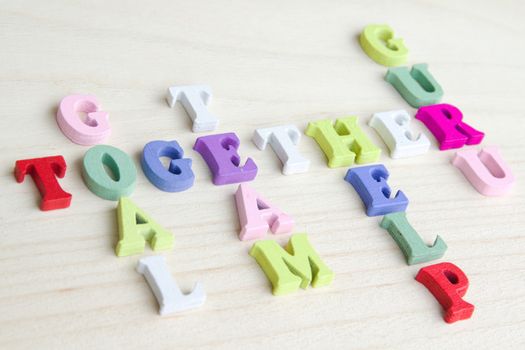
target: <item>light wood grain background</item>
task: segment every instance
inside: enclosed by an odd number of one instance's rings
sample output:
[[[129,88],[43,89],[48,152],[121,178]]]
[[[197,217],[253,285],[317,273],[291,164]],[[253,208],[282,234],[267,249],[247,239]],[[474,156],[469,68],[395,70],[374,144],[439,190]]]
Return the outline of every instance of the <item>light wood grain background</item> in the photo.
[[[524,124],[525,39],[524,3],[519,1],[241,1],[0,1],[0,119],[1,141],[0,164],[0,348],[83,349],[295,348],[518,349],[525,346],[525,208],[523,179],[525,155]],[[154,139],[178,140],[194,163],[197,183],[184,193],[163,193],[150,184],[139,169],[138,186],[131,199],[176,235],[175,250],[163,253],[176,280],[186,289],[198,280],[204,283],[209,298],[202,309],[161,319],[153,293],[135,269],[138,258],[152,253],[148,246],[143,255],[117,259],[113,251],[117,238],[116,203],[99,199],[84,186],[79,172],[85,148],[71,143],[56,126],[55,115],[59,100],[70,93],[90,93],[97,96],[110,117],[113,133],[108,143],[129,153],[137,163],[144,144]],[[353,188],[342,180],[347,168],[329,169],[321,151],[312,139],[304,136],[299,150],[313,162],[308,174],[281,176],[279,161],[271,150],[258,151],[250,139],[255,128],[292,123],[304,130],[309,120],[357,115],[366,133],[384,150],[381,160],[391,172],[390,186],[404,191],[409,197],[408,219],[428,243],[439,233],[449,246],[443,261],[454,262],[466,272],[472,283],[465,299],[477,306],[473,319],[450,325],[444,323],[438,302],[413,278],[421,266],[407,266],[392,238],[377,225],[380,219],[367,217]],[[443,101],[459,106],[468,122],[487,133],[483,145],[498,145],[519,180],[510,195],[491,199],[478,194],[450,161],[454,151],[438,152],[435,140],[429,153],[411,159],[391,160],[381,139],[366,124],[373,112],[403,108],[415,113],[383,78],[386,68],[370,60],[361,50],[356,39],[361,29],[369,23],[389,23],[410,48],[409,64],[426,62],[446,92]],[[191,122],[180,105],[171,110],[165,101],[166,88],[172,84],[209,84],[215,93],[210,109],[222,121],[217,132],[235,131],[241,140],[240,155],[255,158],[260,173],[250,185],[296,219],[296,232],[307,232],[313,245],[336,276],[331,287],[302,290],[285,297],[273,297],[268,281],[248,252],[252,243],[238,241],[239,226],[233,196],[236,185],[214,187],[203,159],[191,149],[197,135],[191,132]],[[30,178],[17,185],[12,172],[16,159],[63,154],[70,168],[60,185],[74,195],[71,208],[49,212],[38,211],[39,195]],[[417,120],[413,127],[431,136]],[[284,244],[288,237],[269,237]]]

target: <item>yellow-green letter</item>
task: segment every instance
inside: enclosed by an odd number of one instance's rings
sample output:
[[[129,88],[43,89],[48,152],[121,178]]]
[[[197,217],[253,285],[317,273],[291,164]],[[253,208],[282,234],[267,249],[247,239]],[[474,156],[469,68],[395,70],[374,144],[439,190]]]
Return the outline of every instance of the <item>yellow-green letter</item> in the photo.
[[[359,39],[361,46],[367,55],[376,62],[385,66],[397,66],[405,63],[408,56],[408,50],[405,46],[401,38],[394,38],[394,31],[387,25],[368,25],[362,32]]]
[[[328,166],[332,168],[337,167],[350,166],[355,162],[359,164],[363,164],[378,161],[381,151],[381,149],[374,145],[357,124],[358,118],[354,116],[342,118],[336,120],[335,127],[330,120],[322,120],[314,122],[310,122],[306,131],[306,135],[314,138],[325,154],[328,159]]]
[[[288,243],[284,249],[273,240],[265,240],[256,242],[252,247],[249,254],[257,261],[272,284],[274,295],[283,295],[295,291],[300,287],[304,289],[311,283],[312,287],[319,287],[328,285],[333,281],[334,274],[322,261],[308,241],[306,234],[295,234],[290,239]]]
[[[144,252],[145,241],[148,241],[154,251],[159,250],[163,250],[172,248],[174,240],[173,235],[159,225],[126,197],[120,197],[117,210],[118,214],[119,241],[116,247],[116,256],[127,256]]]

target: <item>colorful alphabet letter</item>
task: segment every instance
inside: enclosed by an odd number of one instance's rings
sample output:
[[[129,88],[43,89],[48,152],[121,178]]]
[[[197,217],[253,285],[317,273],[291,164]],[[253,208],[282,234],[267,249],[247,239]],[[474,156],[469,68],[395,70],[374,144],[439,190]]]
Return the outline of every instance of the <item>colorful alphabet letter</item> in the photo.
[[[152,184],[163,191],[170,192],[176,192],[183,191],[189,188],[193,185],[195,176],[191,168],[192,160],[188,158],[183,158],[183,151],[179,144],[175,141],[152,141],[145,145],[141,159],[141,164],[145,175]],[[167,157],[171,159],[168,167],[166,170],[159,157]]]
[[[159,304],[159,314],[164,315],[185,311],[199,307],[203,305],[206,299],[206,295],[203,287],[201,283],[197,282],[194,286],[193,290],[188,294],[184,294],[180,289],[168,270],[164,257],[160,256],[150,256],[145,258],[140,259],[137,266],[137,272],[143,275],[153,292]]]
[[[381,137],[389,149],[391,158],[401,158],[419,155],[427,152],[430,147],[430,140],[423,134],[415,135],[410,129],[410,115],[404,110],[397,110],[387,112],[375,113],[370,120],[369,124]]]
[[[388,231],[391,236],[395,241],[405,257],[408,265],[423,263],[441,258],[444,254],[447,248],[447,246],[440,236],[437,236],[432,246],[428,246],[421,238],[418,234],[412,227],[406,218],[406,212],[397,212],[385,215],[381,221],[380,226]]]
[[[365,52],[371,59],[380,64],[386,66],[397,66],[406,62],[408,55],[408,50],[405,46],[402,38],[394,38],[394,32],[389,25],[376,25],[372,24],[365,27],[360,36],[359,39],[361,46]]]
[[[213,175],[212,182],[216,185],[220,185],[251,181],[257,176],[257,167],[254,161],[248,157],[244,166],[240,166],[240,157],[237,151],[240,144],[238,137],[233,133],[220,134],[204,136],[197,138],[193,148],[196,151],[203,157]]]
[[[440,145],[439,150],[445,150],[462,147],[465,145],[475,145],[481,143],[484,137],[484,133],[477,130],[462,121],[463,116],[460,110],[454,106],[449,104],[438,104],[436,105],[426,106],[419,108],[415,118],[423,122],[432,133],[438,141]]]
[[[515,182],[514,176],[509,166],[501,157],[498,147],[492,146],[483,148],[479,153],[473,149],[458,151],[452,160],[452,164],[456,167],[460,169],[468,180],[477,191],[486,196],[499,196],[507,193]]]
[[[104,199],[116,201],[123,196],[129,196],[134,191],[137,174],[135,166],[131,158],[125,153],[119,149],[108,145],[97,145],[88,150],[85,155],[83,161],[83,171],[82,175],[87,186],[94,194]],[[106,166],[110,171],[106,171]]]
[[[410,105],[415,108],[438,103],[441,99],[443,95],[443,91],[441,87],[428,71],[428,64],[415,64],[409,72],[408,67],[401,67],[389,68],[385,77],[385,80],[394,86],[394,87],[406,101]]]
[[[18,183],[23,182],[26,174],[30,174],[42,197],[39,208],[43,211],[66,208],[70,206],[72,195],[64,191],[59,184],[56,177],[63,178],[66,172],[66,162],[62,156],[51,156],[46,157],[22,160],[15,161],[15,178]]]
[[[293,234],[284,250],[279,244],[272,240],[265,240],[256,242],[252,247],[249,254],[256,260],[272,284],[274,295],[284,295],[295,291],[300,287],[304,289],[311,283],[312,287],[319,287],[328,285],[333,281],[334,274],[323,262],[308,241],[306,234]]]
[[[359,164],[370,163],[378,160],[381,152],[380,148],[374,145],[357,124],[358,118],[354,116],[350,117],[337,119],[334,127],[332,120],[322,120],[314,122],[310,122],[306,131],[306,135],[314,138],[325,154],[328,159],[328,166],[331,168],[353,165],[354,161]]]
[[[111,133],[111,128],[109,124],[107,112],[100,111],[100,107],[95,96],[89,95],[70,95],[63,98],[59,105],[56,118],[59,126],[63,133],[74,143],[82,145],[93,145],[104,141]],[[85,113],[86,117],[85,122],[80,118],[79,113]]]
[[[173,86],[168,89],[168,95],[167,99],[170,107],[173,108],[178,100],[181,102],[186,112],[193,122],[192,132],[212,131],[215,130],[218,125],[218,119],[208,111],[207,107],[212,97],[211,89],[209,86],[199,85],[190,85],[188,86]]]
[[[240,184],[235,195],[237,209],[241,226],[241,231],[239,235],[240,240],[249,240],[263,237],[269,229],[275,234],[290,233],[293,229],[294,222],[292,218],[271,204],[246,184]]]
[[[310,161],[302,156],[298,151],[296,146],[298,145],[301,137],[301,133],[297,127],[293,125],[288,125],[284,126],[280,126],[267,128],[260,128],[255,130],[253,137],[253,141],[259,149],[264,150],[269,143],[283,164],[282,174],[287,175],[306,172],[310,166]]]
[[[348,171],[344,180],[350,183],[358,194],[366,208],[366,215],[371,216],[383,215],[395,212],[405,211],[408,205],[408,199],[402,191],[398,191],[394,198],[390,198],[391,194],[391,190],[387,182],[389,174],[383,164],[353,168]]]
[[[119,257],[142,253],[144,249],[147,240],[154,251],[172,249],[174,240],[173,235],[158,224],[147,214],[133,203],[129,198],[121,197],[118,204],[117,211],[117,215],[119,234],[119,240],[115,249],[116,253]]]
[[[438,264],[427,266],[419,270],[416,280],[424,285],[434,296],[445,310],[444,319],[447,323],[452,323],[461,320],[469,319],[472,315],[475,307],[461,298],[466,294],[469,284],[468,278],[462,270],[452,263],[445,262]]]

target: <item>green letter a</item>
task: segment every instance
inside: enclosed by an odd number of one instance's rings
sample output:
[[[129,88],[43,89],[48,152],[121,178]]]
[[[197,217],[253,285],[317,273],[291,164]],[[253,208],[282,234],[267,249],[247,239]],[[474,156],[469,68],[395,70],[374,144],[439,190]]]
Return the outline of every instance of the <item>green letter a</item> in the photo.
[[[144,252],[145,241],[148,241],[154,251],[168,249],[172,248],[174,240],[173,235],[159,225],[144,212],[133,203],[126,197],[120,197],[117,210],[118,214],[119,241],[116,247],[116,256],[127,256]]]

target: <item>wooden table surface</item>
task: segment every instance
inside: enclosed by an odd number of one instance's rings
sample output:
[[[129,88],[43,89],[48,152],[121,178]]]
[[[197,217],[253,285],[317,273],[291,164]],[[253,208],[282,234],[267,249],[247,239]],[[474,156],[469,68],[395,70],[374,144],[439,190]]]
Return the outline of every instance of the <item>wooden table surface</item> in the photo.
[[[203,348],[358,349],[519,349],[525,345],[525,207],[523,179],[525,156],[524,122],[525,40],[524,3],[516,1],[367,1],[152,1],[128,3],[120,1],[2,1],[0,5],[1,198],[0,205],[0,348],[173,349]],[[259,151],[251,141],[254,128],[295,123],[303,132],[309,121],[355,115],[366,134],[384,151],[380,161],[391,171],[390,186],[404,191],[410,199],[407,218],[428,243],[439,233],[449,246],[443,259],[464,269],[471,284],[465,299],[477,307],[471,320],[446,325],[436,299],[413,277],[423,265],[407,266],[395,242],[378,225],[380,218],[367,217],[353,188],[342,180],[347,168],[328,169],[324,155],[313,139],[304,136],[299,149],[312,163],[308,173],[282,176],[280,162],[271,150]],[[383,78],[387,69],[367,58],[356,39],[362,28],[369,23],[389,23],[410,49],[409,64],[426,62],[446,93],[442,101],[459,106],[469,123],[487,134],[482,146],[497,145],[518,179],[510,195],[493,198],[481,196],[450,162],[455,151],[439,151],[430,132],[417,120],[413,127],[431,137],[432,147],[426,155],[400,160],[391,159],[383,142],[366,124],[373,113],[397,109],[415,112]],[[209,84],[215,93],[209,109],[221,119],[217,133],[235,131],[241,140],[240,155],[255,159],[260,173],[250,185],[296,219],[296,232],[305,232],[325,263],[336,273],[331,287],[305,289],[284,297],[273,297],[268,280],[248,252],[253,242],[238,241],[239,224],[233,197],[237,185],[213,186],[205,161],[191,148],[198,135],[191,132],[191,122],[180,105],[170,110],[165,100],[167,87],[178,84]],[[92,195],[81,179],[81,159],[88,148],[71,143],[60,131],[54,118],[60,98],[73,93],[94,93],[110,116],[112,135],[107,142],[131,155],[140,171],[132,200],[176,236],[174,250],[162,253],[178,283],[187,290],[196,280],[204,283],[208,298],[202,309],[160,318],[156,301],[145,279],[135,271],[137,260],[153,253],[147,246],[143,255],[119,258],[113,252],[117,240],[116,203]],[[195,185],[183,193],[163,193],[148,182],[138,165],[143,146],[151,140],[177,140],[194,163]],[[71,208],[47,212],[38,210],[39,195],[31,179],[17,185],[13,175],[15,160],[62,154],[69,165],[66,177],[59,182],[73,197]],[[290,237],[267,235],[282,244]]]

